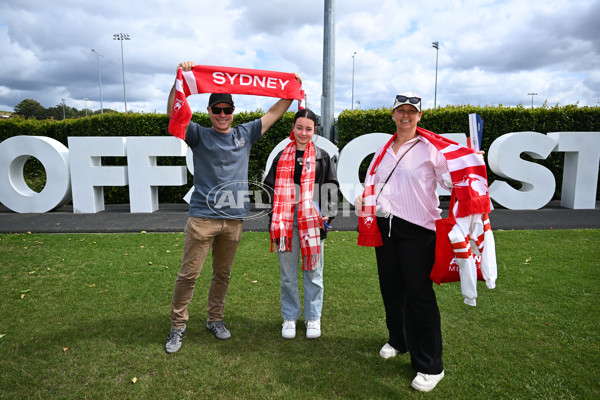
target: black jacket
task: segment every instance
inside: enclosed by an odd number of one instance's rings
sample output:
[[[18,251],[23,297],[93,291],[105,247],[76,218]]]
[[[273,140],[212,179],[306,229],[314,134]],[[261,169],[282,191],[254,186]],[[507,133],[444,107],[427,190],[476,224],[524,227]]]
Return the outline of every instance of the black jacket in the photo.
[[[329,217],[329,223],[331,226],[331,222],[337,213],[338,194],[339,184],[337,180],[336,168],[327,152],[315,145],[315,161],[316,165],[315,174],[315,185],[314,189],[313,200],[318,203],[323,215]],[[277,165],[283,152],[282,150],[275,158],[264,180],[265,189],[268,195],[268,200],[271,205],[273,200]],[[321,238],[324,239],[327,235],[326,231],[321,231]]]

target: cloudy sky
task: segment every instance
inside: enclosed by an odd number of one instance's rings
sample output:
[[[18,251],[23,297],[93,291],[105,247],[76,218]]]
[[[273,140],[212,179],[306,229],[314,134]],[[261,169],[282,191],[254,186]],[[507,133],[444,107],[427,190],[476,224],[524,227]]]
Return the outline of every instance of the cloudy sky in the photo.
[[[178,0],[83,1],[79,0],[1,0],[0,8],[0,111],[10,111],[23,99],[35,99],[45,107],[57,106],[64,98],[68,107],[100,109],[100,80],[104,107],[124,112],[124,91],[122,65],[124,60],[128,111],[165,113],[167,95],[173,83],[177,64],[188,59],[196,63],[301,73],[309,107],[321,114],[324,4],[322,0],[293,1],[287,0]],[[600,106],[600,0],[426,0],[422,1],[378,0],[337,0],[335,6],[335,114],[352,107],[352,83],[354,75],[354,108],[390,107],[396,93],[413,90],[422,95],[425,108],[434,107],[436,54],[431,42],[439,42],[437,104],[510,105],[538,106],[547,100],[548,104]],[[237,110],[268,109],[274,99],[237,95]],[[205,110],[207,94],[189,98],[193,111]],[[116,33],[128,33],[131,41],[112,40]]]

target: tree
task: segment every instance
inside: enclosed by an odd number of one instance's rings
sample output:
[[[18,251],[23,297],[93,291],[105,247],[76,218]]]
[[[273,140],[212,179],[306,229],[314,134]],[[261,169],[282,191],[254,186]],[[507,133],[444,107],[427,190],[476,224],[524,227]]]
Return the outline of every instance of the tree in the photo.
[[[67,106],[63,102],[57,105],[46,109],[37,101],[30,99],[26,99],[14,107],[15,114],[28,118],[61,120],[75,118],[82,118],[86,117],[86,109],[80,110],[76,108]],[[88,108],[87,112],[87,116],[90,116],[100,114],[101,110],[94,111]],[[117,111],[105,108],[103,113],[117,113]]]
[[[38,102],[34,100],[30,99],[26,99],[22,101],[15,107],[14,106],[15,114],[23,116],[27,118],[31,118],[42,119],[47,118],[46,109]]]

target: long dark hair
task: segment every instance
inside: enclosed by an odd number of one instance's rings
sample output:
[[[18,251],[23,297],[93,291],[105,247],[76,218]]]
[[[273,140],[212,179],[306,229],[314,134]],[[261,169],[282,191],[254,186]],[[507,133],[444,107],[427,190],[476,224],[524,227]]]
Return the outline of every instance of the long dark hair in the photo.
[[[318,120],[316,114],[308,108],[304,108],[304,109],[299,110],[295,115],[293,123],[295,124],[298,118],[307,118],[313,121],[316,129],[318,124]]]

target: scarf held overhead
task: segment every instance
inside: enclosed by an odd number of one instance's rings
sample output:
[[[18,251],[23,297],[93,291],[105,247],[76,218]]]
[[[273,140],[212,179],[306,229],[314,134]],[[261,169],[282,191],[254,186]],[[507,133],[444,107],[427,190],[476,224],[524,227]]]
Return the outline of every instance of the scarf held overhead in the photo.
[[[270,228],[271,252],[274,244],[277,251],[292,251],[292,245],[294,218],[296,203],[296,187],[293,180],[295,165],[296,141],[292,140],[284,149],[277,165],[274,193],[272,218]],[[302,163],[302,170],[300,184],[300,198],[298,202],[298,228],[302,257],[302,270],[313,270],[317,267],[320,251],[320,228],[323,228],[323,221],[320,213],[316,210],[313,200],[313,196],[316,166],[314,145],[311,140],[305,150]]]
[[[487,171],[483,158],[474,151],[453,141],[417,126],[417,133],[440,151],[446,159],[458,205],[455,215],[457,218],[490,212],[490,204],[487,180]],[[398,134],[394,134],[377,155],[373,164],[366,177],[362,209],[359,218],[359,230],[358,245],[364,246],[377,247],[382,245],[381,235],[377,226],[376,217],[376,201],[375,174],[379,165],[387,150]]]
[[[176,93],[168,130],[173,136],[185,139],[185,129],[192,117],[192,112],[187,101],[187,97],[193,94],[208,93],[221,93],[255,95],[303,101],[304,95],[301,85],[292,73],[215,66],[197,65],[190,71],[184,71],[180,67],[177,72],[176,83]]]

